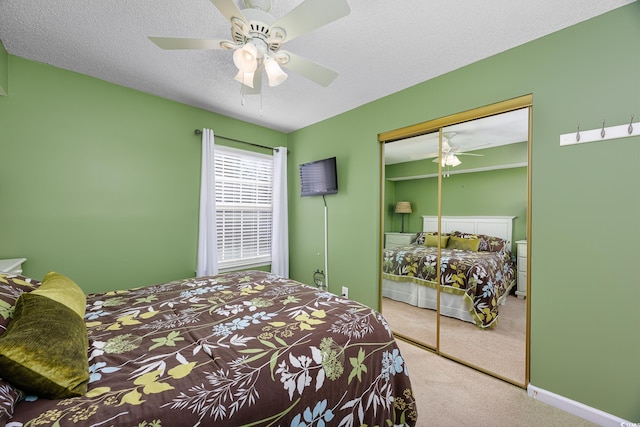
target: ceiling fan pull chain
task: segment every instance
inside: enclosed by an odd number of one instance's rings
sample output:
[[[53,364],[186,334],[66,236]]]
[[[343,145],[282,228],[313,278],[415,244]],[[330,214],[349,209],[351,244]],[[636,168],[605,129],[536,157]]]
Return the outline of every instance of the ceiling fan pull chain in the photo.
[[[603,120],[602,128],[600,133],[601,137],[601,138],[605,138],[605,120]]]
[[[263,91],[260,91],[260,117],[263,117]]]
[[[635,116],[633,114],[631,117],[631,120],[627,130],[629,135],[632,135],[633,131],[633,121]]]

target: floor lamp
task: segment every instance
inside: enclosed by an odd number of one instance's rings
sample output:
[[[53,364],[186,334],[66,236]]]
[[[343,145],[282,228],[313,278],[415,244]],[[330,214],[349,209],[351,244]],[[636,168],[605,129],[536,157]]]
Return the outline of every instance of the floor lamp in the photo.
[[[404,233],[404,218],[406,214],[408,214],[412,213],[412,210],[410,202],[406,201],[399,201],[401,202],[397,202],[395,209],[395,213],[398,213],[402,215],[402,228],[401,232]]]

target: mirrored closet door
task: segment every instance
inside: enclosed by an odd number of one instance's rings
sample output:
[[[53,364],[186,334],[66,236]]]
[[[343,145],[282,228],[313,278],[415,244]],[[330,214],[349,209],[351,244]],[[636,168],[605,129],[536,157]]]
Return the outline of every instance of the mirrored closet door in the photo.
[[[419,258],[421,246],[416,245],[416,231],[421,228],[421,219],[416,213],[424,213],[433,216],[437,215],[438,199],[438,165],[432,161],[439,156],[439,132],[432,132],[411,138],[403,139],[384,146],[385,181],[383,200],[384,215],[383,252],[383,264],[388,272],[396,269],[399,277],[402,271],[411,275],[416,275],[405,270],[403,259],[413,253]],[[414,266],[432,277],[429,281],[430,286],[420,286],[409,277],[399,281],[382,278],[383,312],[389,315],[388,319],[396,333],[409,337],[419,337],[421,342],[435,349],[437,342],[437,296],[435,276],[436,272],[436,256],[434,255],[419,266]],[[409,251],[398,251],[407,246]]]
[[[382,234],[381,309],[396,335],[433,350],[444,356],[458,361],[522,387],[528,383],[528,255],[527,233],[530,208],[530,118],[531,96],[525,96],[381,134],[381,175],[383,182],[381,200]]]

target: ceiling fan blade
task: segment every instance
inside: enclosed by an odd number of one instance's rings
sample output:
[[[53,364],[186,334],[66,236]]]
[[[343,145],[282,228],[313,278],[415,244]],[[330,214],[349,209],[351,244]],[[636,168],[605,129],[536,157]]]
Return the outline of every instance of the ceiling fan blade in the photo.
[[[456,155],[465,155],[472,156],[476,156],[480,157],[485,155],[482,154],[471,153],[461,152],[457,152]]]
[[[229,43],[228,41],[224,40],[197,39],[191,38],[182,38],[160,37],[154,37],[150,36],[149,39],[158,46],[163,49],[167,49],[171,50],[178,49],[222,49],[221,43],[225,42]]]
[[[413,160],[418,159],[423,159],[434,158],[435,156],[436,160],[434,161],[437,161],[438,154],[437,152],[433,152],[433,153],[420,154],[415,156],[411,156],[411,157]]]
[[[210,0],[213,5],[224,15],[227,20],[231,22],[233,18],[237,18],[242,20],[246,22],[244,15],[233,0]]]
[[[338,73],[307,59],[290,52],[280,51],[279,54],[284,54],[288,57],[288,61],[282,62],[281,65],[297,73],[306,78],[326,87],[337,77]]]
[[[271,28],[277,27],[283,29],[286,34],[283,42],[292,40],[300,35],[311,31],[345,16],[350,13],[350,8],[346,0],[306,0],[274,23]]]

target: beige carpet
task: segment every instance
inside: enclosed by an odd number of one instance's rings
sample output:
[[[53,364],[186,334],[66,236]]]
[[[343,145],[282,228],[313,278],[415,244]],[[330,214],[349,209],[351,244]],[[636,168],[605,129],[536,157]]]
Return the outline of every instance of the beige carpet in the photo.
[[[428,426],[447,427],[475,426],[512,427],[591,427],[596,425],[583,419],[529,397],[524,389],[507,383],[408,343],[398,340],[398,345],[407,364],[418,406],[418,427]]]
[[[440,345],[440,352],[487,370],[517,383],[525,385],[526,353],[526,300],[509,295],[505,304],[500,307],[500,316],[498,325],[493,329],[480,330],[474,324],[443,316],[441,320]],[[383,297],[382,312],[394,331],[434,347],[436,343],[436,316],[433,310],[419,308]]]

